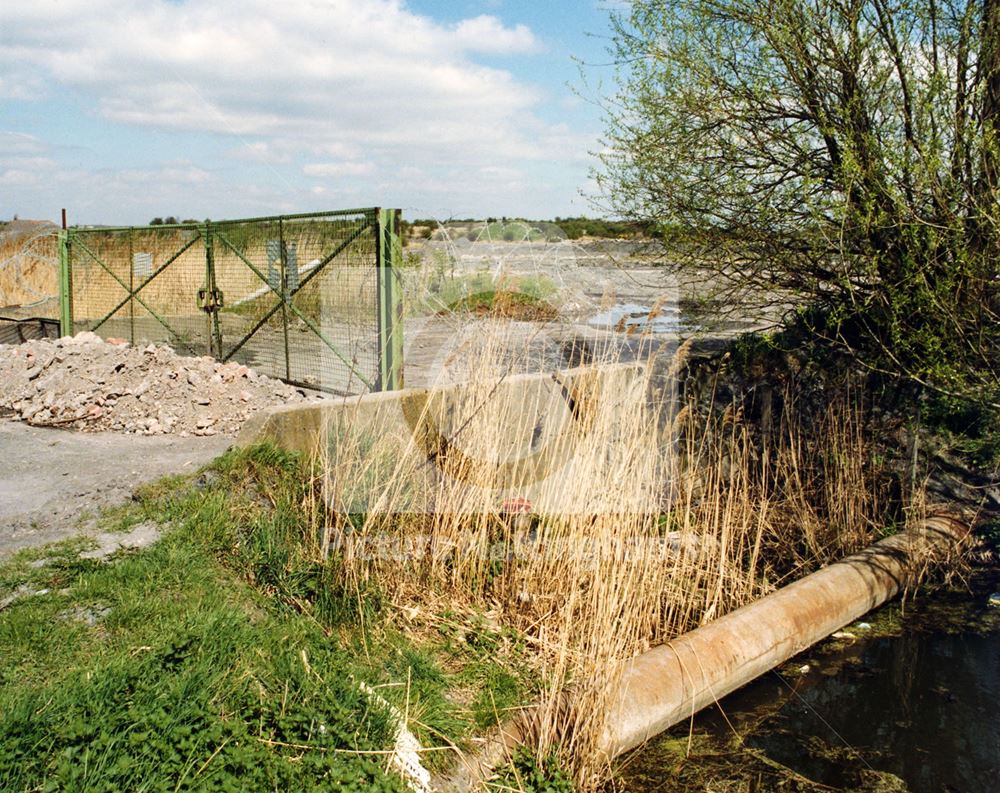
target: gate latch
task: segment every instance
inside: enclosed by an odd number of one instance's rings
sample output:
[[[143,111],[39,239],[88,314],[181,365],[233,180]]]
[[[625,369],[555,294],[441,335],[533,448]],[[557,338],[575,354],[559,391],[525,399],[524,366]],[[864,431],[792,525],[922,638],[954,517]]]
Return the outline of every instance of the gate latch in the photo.
[[[197,295],[197,303],[199,308],[207,313],[212,313],[217,311],[224,306],[223,293],[220,289],[209,289],[203,287],[198,290]]]

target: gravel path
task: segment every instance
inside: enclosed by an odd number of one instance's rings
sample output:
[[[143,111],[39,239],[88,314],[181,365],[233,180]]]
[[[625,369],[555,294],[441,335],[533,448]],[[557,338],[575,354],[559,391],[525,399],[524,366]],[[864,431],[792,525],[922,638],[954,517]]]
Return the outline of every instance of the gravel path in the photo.
[[[94,515],[99,508],[127,501],[137,486],[173,473],[191,472],[220,454],[231,444],[231,439],[219,435],[210,437],[140,436],[109,432],[84,433],[32,426],[20,421],[0,418],[0,557],[25,547],[41,545],[91,531]]]

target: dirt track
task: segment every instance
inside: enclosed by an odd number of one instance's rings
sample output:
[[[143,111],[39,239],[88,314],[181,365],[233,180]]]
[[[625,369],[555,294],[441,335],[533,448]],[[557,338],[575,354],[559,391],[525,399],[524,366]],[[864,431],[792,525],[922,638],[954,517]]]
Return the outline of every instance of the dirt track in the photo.
[[[4,418],[0,422],[0,557],[19,549],[64,539],[87,531],[97,510],[106,506],[127,501],[137,486],[169,474],[191,472],[223,452],[231,444],[231,439],[218,436],[211,437],[139,436],[107,432],[87,433],[36,427]]]

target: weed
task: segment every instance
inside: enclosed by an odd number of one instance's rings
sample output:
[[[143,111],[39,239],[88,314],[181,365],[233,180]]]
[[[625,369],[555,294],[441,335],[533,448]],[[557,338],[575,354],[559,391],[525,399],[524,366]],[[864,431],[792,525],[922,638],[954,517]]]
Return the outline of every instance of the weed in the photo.
[[[494,791],[518,791],[522,793],[572,793],[574,787],[571,779],[560,766],[557,753],[552,753],[541,761],[524,749],[516,751],[510,763],[499,769],[497,775],[487,783],[487,789]]]
[[[498,278],[494,273],[484,270],[468,273],[456,273],[454,260],[442,251],[433,251],[426,269],[407,276],[404,282],[408,291],[407,310],[414,314],[458,312],[526,320],[552,320],[559,313],[551,303],[559,290],[550,277],[542,275],[504,275]]]

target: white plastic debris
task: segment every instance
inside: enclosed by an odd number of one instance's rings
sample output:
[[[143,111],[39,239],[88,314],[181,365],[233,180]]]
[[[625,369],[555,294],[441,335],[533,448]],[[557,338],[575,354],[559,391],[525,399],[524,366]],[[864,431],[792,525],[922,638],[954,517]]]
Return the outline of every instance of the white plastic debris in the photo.
[[[388,711],[396,726],[396,735],[392,754],[390,758],[390,765],[404,780],[408,787],[416,793],[432,793],[430,772],[422,765],[420,758],[421,745],[415,736],[409,731],[403,714],[363,681],[358,685],[370,698],[377,702]]]

